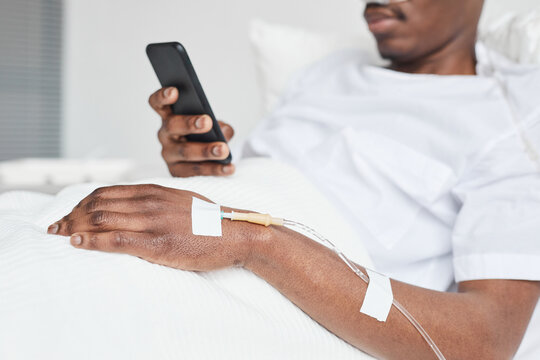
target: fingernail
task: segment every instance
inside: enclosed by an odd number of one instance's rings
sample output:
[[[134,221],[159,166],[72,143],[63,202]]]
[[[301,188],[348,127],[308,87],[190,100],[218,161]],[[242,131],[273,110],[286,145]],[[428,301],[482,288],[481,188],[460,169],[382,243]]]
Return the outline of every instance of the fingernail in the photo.
[[[71,244],[75,246],[77,246],[81,245],[82,241],[82,237],[79,235],[73,235],[71,238]]]
[[[231,165],[227,165],[223,167],[223,173],[227,174],[231,174],[233,171],[233,166]]]
[[[221,146],[217,145],[219,146],[214,146],[212,149],[212,154],[217,157],[221,156],[222,152]]]
[[[204,117],[200,117],[196,120],[195,125],[195,127],[198,129],[200,129],[204,127],[205,122],[205,118]]]
[[[164,92],[164,96],[167,98],[170,97],[170,96],[172,92],[172,88],[170,87],[168,88],[166,88]]]
[[[59,228],[58,224],[55,223],[55,224],[50,225],[48,229],[48,233],[51,234],[56,234],[58,232]]]

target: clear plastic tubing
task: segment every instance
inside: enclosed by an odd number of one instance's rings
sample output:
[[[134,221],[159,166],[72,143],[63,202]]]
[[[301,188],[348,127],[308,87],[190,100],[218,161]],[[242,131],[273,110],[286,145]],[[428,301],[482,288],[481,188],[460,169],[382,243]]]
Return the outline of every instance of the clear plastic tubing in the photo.
[[[323,244],[327,244],[344,262],[351,270],[367,284],[369,283],[369,277],[365,274],[336,247],[332,242],[321,235],[311,228],[307,226],[297,222],[289,220],[283,220],[283,225],[302,230],[315,237],[320,240]],[[433,352],[439,360],[446,360],[444,356],[430,336],[416,319],[408,312],[404,306],[395,299],[393,301],[394,307],[413,325],[433,351]]]

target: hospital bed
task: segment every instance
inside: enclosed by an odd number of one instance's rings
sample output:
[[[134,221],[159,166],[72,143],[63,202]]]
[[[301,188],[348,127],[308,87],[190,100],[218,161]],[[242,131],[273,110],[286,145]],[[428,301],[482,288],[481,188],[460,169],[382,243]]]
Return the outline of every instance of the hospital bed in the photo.
[[[263,280],[243,269],[237,268],[207,273],[186,272],[152,264],[132,256],[87,251],[73,248],[65,238],[46,234],[47,226],[65,215],[84,197],[101,184],[83,184],[69,187],[55,195],[26,192],[11,192],[0,195],[0,343],[0,359],[90,359],[103,358],[132,359],[323,359],[370,359],[366,355],[324,329]],[[237,173],[231,178],[147,179],[141,183],[156,183],[165,186],[198,192],[219,203],[230,206],[267,212],[299,221],[316,228],[346,253],[354,262],[371,267],[371,261],[354,231],[337,213],[329,202],[296,170],[268,159],[250,159],[239,162]]]
[[[132,256],[84,251],[71,247],[67,239],[46,234],[46,226],[65,215],[85,196],[102,184],[91,183],[67,187],[56,195],[19,191],[0,194],[0,359],[28,359],[32,358],[79,359],[111,358],[148,359],[190,358],[203,359],[331,359],[367,359],[371,358],[333,335],[311,319],[276,290],[253,274],[238,268],[208,273],[185,272],[148,263]],[[142,182],[195,191],[221,204],[270,213],[299,221],[316,228],[338,246],[355,262],[370,267],[372,263],[353,229],[337,213],[330,203],[298,172],[282,164],[263,159],[251,159],[237,163],[237,174],[231,178],[149,179]],[[302,30],[255,21],[251,33],[257,53],[267,108],[271,108],[292,72],[329,52],[359,43],[357,39],[337,41],[332,36],[308,33]],[[508,17],[490,28],[486,41],[493,47],[498,47],[516,60],[540,64],[540,22],[538,13],[529,13],[526,17]],[[288,48],[302,49],[299,54],[310,54],[288,63],[283,62],[287,57],[275,55]],[[276,48],[276,36],[285,41]],[[502,25],[511,31],[501,31]]]

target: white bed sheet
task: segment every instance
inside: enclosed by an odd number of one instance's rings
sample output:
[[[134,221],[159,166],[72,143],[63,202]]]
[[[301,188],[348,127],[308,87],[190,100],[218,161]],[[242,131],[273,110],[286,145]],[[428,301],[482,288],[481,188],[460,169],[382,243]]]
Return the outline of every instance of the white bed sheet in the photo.
[[[184,272],[149,263],[132,256],[87,251],[72,248],[66,238],[46,234],[47,226],[67,213],[85,196],[96,188],[99,184],[84,184],[67,188],[55,196],[25,192],[13,192],[0,195],[0,359],[9,359],[230,359],[367,359],[371,358],[338,338],[319,325],[263,280],[242,269],[231,269],[208,273]],[[221,204],[271,213],[303,222],[316,228],[343,249],[353,260],[366,266],[372,265],[358,237],[316,189],[296,171],[284,165],[263,159],[248,159],[238,164],[237,174],[230,178],[155,179],[143,182],[196,191]]]

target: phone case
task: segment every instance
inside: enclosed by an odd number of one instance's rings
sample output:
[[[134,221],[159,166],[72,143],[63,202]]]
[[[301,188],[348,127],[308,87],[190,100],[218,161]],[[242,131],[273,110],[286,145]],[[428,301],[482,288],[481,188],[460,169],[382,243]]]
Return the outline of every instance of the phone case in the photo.
[[[149,44],[145,50],[162,87],[168,87],[173,86],[177,88],[180,94],[177,102],[172,105],[173,113],[179,115],[196,115],[207,114],[212,118],[213,126],[211,130],[204,134],[193,134],[186,136],[188,141],[201,142],[216,142],[214,141],[226,142],[221,130],[199,81],[185,48],[179,42],[172,42],[168,43],[161,43]],[[216,160],[217,163],[230,164],[233,155],[229,154],[228,158],[224,160]]]

